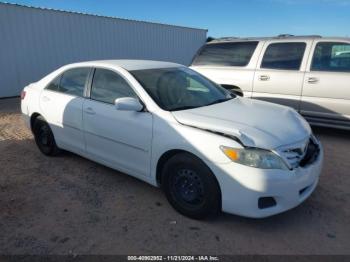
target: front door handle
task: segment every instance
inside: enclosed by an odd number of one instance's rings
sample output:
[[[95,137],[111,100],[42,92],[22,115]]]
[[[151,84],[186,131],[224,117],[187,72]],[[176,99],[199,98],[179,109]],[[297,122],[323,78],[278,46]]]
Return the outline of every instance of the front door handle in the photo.
[[[313,84],[320,82],[319,81],[319,79],[315,77],[309,77],[307,80],[308,83]]]
[[[85,109],[85,113],[92,115],[96,114],[95,113],[95,111],[90,107],[89,107]]]
[[[260,81],[266,81],[270,80],[270,77],[267,75],[260,75],[259,78]]]

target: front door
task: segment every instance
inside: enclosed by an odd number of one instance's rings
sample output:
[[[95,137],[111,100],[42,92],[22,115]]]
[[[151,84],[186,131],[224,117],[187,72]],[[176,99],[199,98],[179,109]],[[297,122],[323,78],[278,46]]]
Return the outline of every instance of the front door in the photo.
[[[116,109],[114,105],[115,99],[123,97],[137,97],[134,91],[125,79],[118,73],[110,70],[97,68],[94,73],[90,94],[90,99],[86,99],[83,106],[83,114],[87,153],[91,156],[112,167],[136,176],[150,176],[150,166],[152,135],[152,114],[148,112],[143,112],[121,111]]]

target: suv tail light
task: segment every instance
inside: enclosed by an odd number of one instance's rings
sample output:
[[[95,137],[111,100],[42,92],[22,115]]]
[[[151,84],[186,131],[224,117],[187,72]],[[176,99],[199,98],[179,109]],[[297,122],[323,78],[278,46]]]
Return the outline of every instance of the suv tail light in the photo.
[[[26,93],[27,92],[23,90],[20,95],[22,101],[25,97]]]

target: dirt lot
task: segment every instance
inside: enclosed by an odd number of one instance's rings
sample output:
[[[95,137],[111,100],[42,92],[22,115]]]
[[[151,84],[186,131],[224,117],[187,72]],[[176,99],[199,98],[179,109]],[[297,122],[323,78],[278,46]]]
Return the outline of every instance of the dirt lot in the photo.
[[[350,254],[350,132],[327,129],[314,129],[325,148],[325,164],[319,186],[312,196],[302,205],[290,211],[270,218],[258,220],[223,214],[215,220],[207,221],[196,221],[181,216],[170,207],[161,191],[135,179],[70,153],[65,153],[57,158],[48,158],[40,153],[34,143],[31,135],[22,122],[18,107],[18,99],[0,100],[0,254],[190,254],[346,254]]]

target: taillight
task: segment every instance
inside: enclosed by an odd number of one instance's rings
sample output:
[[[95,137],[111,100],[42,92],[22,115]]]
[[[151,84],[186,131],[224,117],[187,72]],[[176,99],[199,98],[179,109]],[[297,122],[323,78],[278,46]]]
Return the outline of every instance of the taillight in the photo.
[[[21,99],[22,101],[25,97],[26,93],[27,92],[23,90],[23,92],[22,90],[20,97],[21,95]]]

